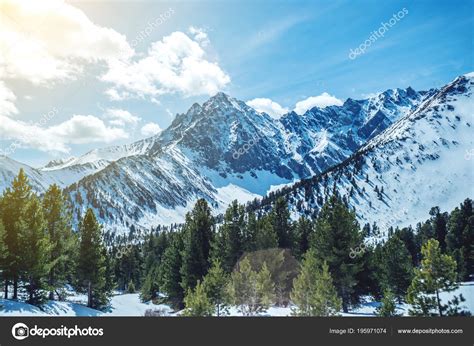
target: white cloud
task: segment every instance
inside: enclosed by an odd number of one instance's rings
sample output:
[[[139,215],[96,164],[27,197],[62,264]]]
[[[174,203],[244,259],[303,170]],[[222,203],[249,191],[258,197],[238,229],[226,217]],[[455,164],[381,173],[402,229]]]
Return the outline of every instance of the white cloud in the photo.
[[[162,130],[158,124],[150,122],[151,123],[148,123],[141,128],[141,134],[148,137],[148,136],[152,136],[157,134],[161,132]]]
[[[59,80],[75,79],[82,71],[84,65],[88,63],[120,58],[126,59],[134,54],[125,37],[114,30],[96,25],[79,9],[60,0],[2,0],[2,19],[0,23],[0,53],[0,77],[24,79],[36,84],[47,84]]]
[[[144,98],[146,96],[154,97],[159,95],[179,93],[185,96],[189,96],[206,94],[213,95],[230,82],[230,77],[221,69],[217,63],[208,61],[202,45],[181,32],[174,32],[160,41],[153,43],[144,57],[136,61],[121,61],[117,60],[110,63],[109,69],[100,79],[114,85],[106,92],[111,98],[116,100],[134,97]]]
[[[102,142],[109,143],[116,140],[128,138],[128,136],[123,129],[107,127],[101,119],[91,115],[74,115],[72,118],[58,125],[50,127],[46,131],[54,137],[63,140],[65,143],[80,144],[95,142]]]
[[[60,124],[48,127],[43,127],[38,124],[31,124],[0,115],[0,136],[5,139],[14,141],[14,146],[33,148],[43,151],[49,151],[67,153],[70,151],[69,144],[80,144],[98,142],[109,143],[121,139],[129,138],[127,134],[122,128],[107,127],[102,120],[92,115],[73,115],[72,118]]]
[[[323,108],[334,105],[340,106],[344,103],[341,100],[325,92],[320,95],[309,97],[307,99],[297,102],[294,110],[297,114],[302,115],[308,110],[314,107],[318,107]]]
[[[280,118],[284,114],[288,113],[289,109],[283,107],[279,104],[267,98],[256,98],[245,103],[259,112],[264,112],[276,119]]]
[[[191,35],[193,35],[194,40],[198,42],[199,42],[202,47],[207,47],[210,43],[209,37],[203,28],[195,27],[194,26],[190,26],[188,30]]]
[[[110,124],[115,126],[136,125],[141,119],[140,117],[132,115],[131,113],[126,110],[113,108],[111,109],[107,109],[107,110],[104,115],[106,119],[108,119]]]
[[[9,115],[18,113],[18,111],[15,105],[16,96],[15,95],[11,90],[7,88],[3,81],[0,81],[0,115]]]

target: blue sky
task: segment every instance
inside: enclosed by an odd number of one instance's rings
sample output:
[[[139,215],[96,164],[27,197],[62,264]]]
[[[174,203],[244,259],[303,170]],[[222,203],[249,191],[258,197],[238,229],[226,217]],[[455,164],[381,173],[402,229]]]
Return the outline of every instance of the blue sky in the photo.
[[[54,4],[47,13],[27,4],[19,11],[12,5],[3,12],[0,33],[7,32],[15,38],[2,54],[6,54],[6,68],[0,69],[0,146],[7,150],[14,141],[18,144],[10,154],[14,159],[37,166],[57,157],[78,156],[93,148],[131,142],[169,125],[176,113],[185,111],[195,102],[203,102],[218,89],[245,101],[261,98],[279,105],[283,110],[293,110],[298,102],[327,92],[334,99],[358,98],[390,88],[411,86],[419,90],[443,85],[457,76],[474,70],[473,1],[385,1],[327,1],[210,1],[162,2],[140,1],[85,1],[62,3],[51,0]],[[394,15],[405,8],[406,14],[370,45],[365,52],[354,59],[349,58],[350,51],[357,48]],[[163,66],[163,51],[168,49],[193,62],[187,70],[180,63],[167,70]],[[27,138],[20,132],[53,109],[57,110],[52,118],[34,128]],[[47,42],[43,51],[33,54],[36,44],[40,40]],[[152,22],[159,23],[145,36],[140,34]],[[181,77],[165,77],[180,68]],[[176,55],[165,54],[167,67]],[[149,50],[153,44],[160,41],[153,54]],[[110,63],[114,59],[121,59],[127,63]],[[25,54],[23,60],[12,54]],[[111,96],[110,89],[115,89],[116,97]],[[195,52],[188,54],[184,45]]]

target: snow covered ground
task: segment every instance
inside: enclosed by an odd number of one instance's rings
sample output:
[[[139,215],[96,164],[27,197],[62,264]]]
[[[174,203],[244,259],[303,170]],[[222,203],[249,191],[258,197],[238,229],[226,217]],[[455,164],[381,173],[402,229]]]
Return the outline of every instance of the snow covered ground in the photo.
[[[64,302],[50,301],[42,307],[42,309],[23,302],[19,302],[11,300],[0,299],[0,316],[88,316],[92,317],[97,316],[144,316],[146,310],[160,310],[164,315],[171,316],[179,315],[179,312],[175,313],[168,305],[155,305],[150,302],[146,303],[141,302],[139,298],[139,294],[117,294],[112,297],[109,311],[103,312],[85,307],[86,296],[82,295],[75,295],[68,298],[68,301]],[[461,284],[458,290],[450,293],[442,293],[441,298],[444,303],[455,295],[462,294],[466,300],[461,306],[465,310],[467,310],[474,314],[474,282],[468,282]],[[375,309],[381,304],[368,298],[363,304],[348,313],[340,314],[343,316],[375,316]],[[267,312],[260,315],[264,316],[290,316],[292,312],[292,307],[271,307]],[[408,315],[409,304],[400,304],[397,307],[399,313],[405,316]],[[242,316],[235,307],[232,307],[229,312],[231,316]]]
[[[151,309],[160,309],[167,312],[172,312],[171,308],[165,305],[156,305],[149,302],[145,303],[141,302],[138,293],[134,294],[118,294],[113,296],[110,303],[110,308],[104,312],[89,308],[85,306],[86,296],[82,295],[78,295],[68,298],[68,301],[61,302],[55,301],[48,301],[41,309],[37,307],[23,302],[19,302],[11,300],[0,299],[0,316],[92,316],[144,316],[146,310]]]

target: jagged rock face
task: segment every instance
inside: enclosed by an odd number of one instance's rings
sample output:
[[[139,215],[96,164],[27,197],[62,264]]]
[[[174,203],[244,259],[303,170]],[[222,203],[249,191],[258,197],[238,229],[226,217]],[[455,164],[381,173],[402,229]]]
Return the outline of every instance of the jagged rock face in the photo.
[[[431,207],[438,206],[443,210],[451,210],[465,199],[474,197],[474,157],[473,153],[474,143],[474,74],[459,77],[439,91],[433,92],[415,109],[405,115],[383,132],[371,139],[347,160],[322,174],[297,183],[281,192],[289,200],[294,217],[301,214],[312,214],[318,210],[335,189],[355,211],[362,224],[376,222],[384,232],[390,227],[414,225],[421,220],[428,218]],[[268,201],[263,201],[261,208],[268,208]]]
[[[93,207],[108,229],[126,230],[132,224],[139,228],[146,228],[161,223],[181,222],[186,212],[198,198],[206,198],[218,212],[223,211],[229,202],[236,198],[243,202],[265,194],[272,186],[286,184],[319,174],[340,163],[369,141],[376,138],[395,122],[409,112],[414,110],[437,91],[417,92],[410,88],[389,90],[365,100],[348,100],[341,106],[311,109],[302,115],[291,112],[277,120],[264,113],[260,113],[242,102],[222,93],[217,94],[201,105],[195,103],[186,113],[178,114],[170,126],[159,135],[127,145],[94,150],[78,158],[54,162],[39,170],[31,169],[43,183],[38,184],[40,190],[53,181],[66,188],[74,205],[77,216],[88,207]],[[10,172],[7,181],[14,178]]]

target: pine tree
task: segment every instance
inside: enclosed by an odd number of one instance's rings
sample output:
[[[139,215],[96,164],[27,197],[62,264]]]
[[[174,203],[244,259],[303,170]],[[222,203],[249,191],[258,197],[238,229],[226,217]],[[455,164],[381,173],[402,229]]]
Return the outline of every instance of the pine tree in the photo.
[[[221,240],[220,244],[222,253],[222,266],[227,272],[231,271],[237,261],[243,253],[243,232],[245,228],[245,216],[244,207],[238,204],[237,200],[234,200],[225,212],[223,224],[219,229]]]
[[[6,231],[0,217],[0,271],[4,274],[6,273],[5,272],[8,267],[7,259],[8,257],[8,248],[5,242],[6,235]],[[4,280],[5,280],[5,284],[7,281],[7,277],[4,275],[2,275]],[[1,201],[0,204],[1,206]]]
[[[419,264],[420,258],[421,244],[417,240],[414,231],[411,227],[407,227],[400,230],[396,230],[395,234],[399,239],[403,241],[407,250],[409,251],[413,266],[417,266]]]
[[[209,268],[209,258],[214,229],[214,220],[211,214],[211,211],[207,203],[204,199],[199,199],[192,212],[187,214],[184,229],[184,235],[183,240],[184,248],[182,253],[181,284],[183,289],[192,288],[196,285],[197,281],[202,279],[206,274]]]
[[[116,279],[114,271],[114,259],[111,253],[104,247],[103,246],[102,252],[103,256],[105,259],[105,283],[104,290],[107,292],[111,292],[115,289],[117,288],[116,285]],[[77,254],[73,256],[77,258]]]
[[[456,207],[451,213],[448,219],[447,228],[448,233],[446,237],[447,253],[453,257],[456,261],[458,266],[457,271],[460,280],[469,280],[470,276],[474,273],[474,246],[471,245],[474,243],[474,211],[471,199],[466,199],[461,205],[460,207]]]
[[[256,238],[258,230],[258,221],[255,212],[251,211],[252,212],[249,212],[247,216],[247,220],[245,225],[243,239],[243,250],[248,252],[255,251],[256,249]]]
[[[182,239],[182,235],[179,233],[172,233],[169,247],[165,250],[160,268],[162,287],[163,292],[167,294],[168,300],[174,308],[182,309],[183,305],[184,291],[181,284],[181,277],[180,270],[182,266],[182,259],[181,255],[183,246]]]
[[[403,242],[396,236],[391,236],[384,246],[383,253],[383,261],[378,263],[382,268],[384,274],[383,277],[383,285],[387,288],[397,297],[399,302],[401,303],[401,299],[406,295],[408,287],[410,286],[413,275],[413,270],[411,257]]]
[[[115,266],[115,272],[119,288],[125,291],[130,280],[133,280],[136,285],[140,282],[140,276],[142,265],[142,260],[138,246],[130,244],[124,246],[120,246],[116,255]]]
[[[144,269],[145,277],[147,273],[148,273],[161,263],[163,256],[164,252],[169,245],[168,233],[162,230],[157,236],[151,234],[148,239],[144,246]]]
[[[197,317],[200,316],[212,316],[214,313],[215,307],[207,295],[204,285],[198,280],[195,289],[188,288],[187,294],[184,299],[185,306],[185,310],[183,312],[183,316]]]
[[[20,241],[22,252],[22,258],[21,269],[23,280],[26,281],[26,290],[29,296],[28,303],[35,305],[41,305],[45,300],[44,291],[46,288],[46,283],[45,279],[50,269],[51,265],[50,260],[51,244],[50,239],[45,227],[45,222],[40,201],[36,196],[32,196],[26,207],[24,215],[20,223]]]
[[[53,301],[55,291],[61,301],[62,298],[60,290],[65,284],[73,266],[74,260],[74,249],[77,245],[72,231],[71,220],[72,216],[67,204],[66,198],[59,187],[56,185],[51,185],[44,195],[42,205],[47,228],[50,240],[52,244],[51,257],[52,266],[48,276],[48,282],[50,289],[49,299]]]
[[[295,231],[295,247],[293,253],[295,257],[301,259],[306,252],[308,251],[309,247],[309,241],[312,230],[313,225],[312,225],[311,221],[304,217],[300,217],[296,223],[294,227]]]
[[[228,280],[229,280],[227,275],[223,269],[218,259],[213,261],[213,262],[208,274],[204,277],[203,284],[205,288],[206,293],[209,298],[211,302],[215,307],[216,316],[220,316],[226,313],[226,293],[225,291]]]
[[[274,230],[277,235],[278,239],[278,246],[281,248],[287,248],[292,249],[294,239],[292,227],[290,220],[290,214],[287,203],[283,197],[279,197],[276,201],[273,207],[272,211],[270,215],[270,219]]]
[[[338,297],[330,274],[328,265],[324,262],[321,268],[317,261],[314,250],[310,250],[305,254],[301,268],[301,272],[294,281],[293,289],[291,293],[291,299],[297,308],[293,313],[298,316],[329,316],[336,315],[341,308],[342,300]]]
[[[255,250],[260,250],[278,247],[278,237],[274,229],[268,216],[264,216],[258,221],[257,232],[255,238]]]
[[[430,316],[435,314],[436,309],[439,316],[443,316],[444,311],[450,306],[442,305],[440,298],[440,292],[449,292],[458,288],[456,270],[456,262],[448,255],[442,254],[437,240],[431,239],[424,244],[421,251],[423,257],[420,268],[415,269],[415,275],[411,284],[408,290],[407,299],[408,303],[412,304],[412,309],[408,312],[412,315],[423,316]]]
[[[252,268],[249,260],[246,256],[243,260],[238,263],[238,269],[232,273],[227,289],[228,298],[231,304],[237,305],[240,312],[248,317],[266,311],[269,307],[274,298],[274,288],[271,281],[271,277],[266,264],[259,273],[255,272]]]
[[[130,280],[127,286],[127,293],[133,294],[134,292],[135,294],[135,286],[133,282],[133,280]]]
[[[104,256],[104,247],[102,243],[101,227],[96,218],[92,210],[88,209],[84,217],[80,222],[79,228],[80,238],[80,245],[77,269],[78,287],[87,291],[88,299],[87,306],[93,308],[101,308],[107,304],[109,293],[106,289],[106,281],[105,277],[106,267],[106,260]]]
[[[362,262],[360,257],[350,258],[351,249],[354,249],[362,243],[362,236],[356,218],[355,213],[349,210],[337,196],[333,195],[323,206],[319,215],[316,221],[315,229],[311,241],[311,247],[315,249],[317,258],[320,263],[326,261],[333,276],[334,284],[337,290],[338,296],[342,298],[344,312],[348,312],[348,308],[351,303],[356,303],[358,299],[355,291],[355,287],[357,283],[356,276],[362,269]]]
[[[384,293],[383,298],[381,304],[382,305],[377,308],[376,309],[376,315],[380,317],[391,317],[398,316],[400,315],[396,313],[396,298],[394,294],[388,289],[384,291]]]
[[[155,266],[150,269],[146,275],[140,291],[140,299],[144,302],[146,302],[157,298],[160,287],[159,281],[160,281],[159,267]]]
[[[384,287],[386,279],[386,269],[383,265],[384,261],[384,249],[382,244],[378,244],[372,249],[367,253],[368,257],[362,274],[366,274],[366,282],[368,290],[367,294],[368,293],[377,299],[381,299],[383,296]]]
[[[268,309],[275,300],[275,285],[272,280],[270,271],[268,269],[266,262],[264,262],[261,269],[257,274],[256,283],[256,288],[258,293],[258,297],[263,310]]]
[[[429,213],[432,216],[431,221],[433,232],[434,230],[435,238],[439,241],[441,251],[445,253],[446,247],[447,224],[448,218],[448,213],[441,213],[439,207],[432,207]]]
[[[22,251],[20,243],[21,233],[20,225],[27,205],[31,198],[32,194],[28,179],[23,169],[20,169],[18,176],[14,178],[11,188],[7,188],[4,192],[0,208],[2,221],[6,231],[5,239],[5,243],[8,249],[6,261],[7,265],[4,272],[5,282],[5,298],[8,298],[8,285],[11,279],[13,283],[13,299],[18,299],[18,284],[22,262]]]

